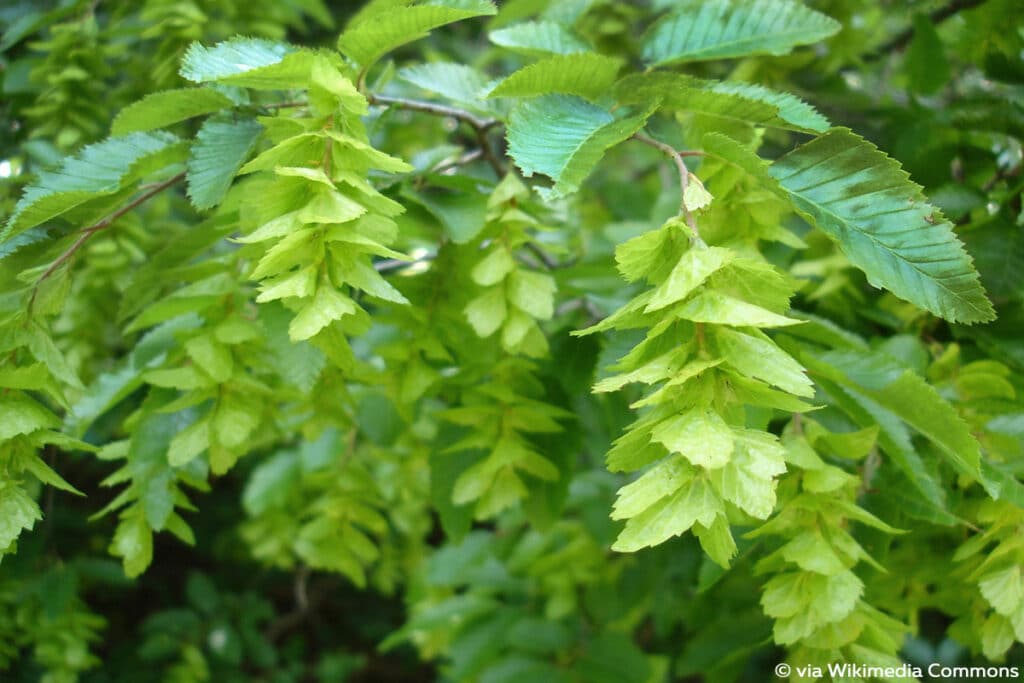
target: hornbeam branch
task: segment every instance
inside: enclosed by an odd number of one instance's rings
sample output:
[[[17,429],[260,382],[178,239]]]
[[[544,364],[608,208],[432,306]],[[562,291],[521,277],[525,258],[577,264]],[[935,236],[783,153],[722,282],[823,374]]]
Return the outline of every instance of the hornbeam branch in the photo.
[[[393,107],[430,114],[435,116],[450,117],[462,122],[466,123],[478,131],[486,131],[500,124],[499,120],[492,118],[482,118],[468,111],[434,103],[389,96],[371,94],[366,97],[371,104]]]
[[[484,157],[499,177],[504,176],[505,170],[492,148],[488,139],[488,132],[502,123],[498,119],[481,117],[465,110],[429,102],[382,95],[370,94],[366,97],[371,104],[386,106],[429,114],[434,116],[449,117],[467,124],[472,127]]]
[[[632,138],[660,151],[671,159],[676,165],[679,175],[681,196],[680,203],[680,213],[683,217],[692,234],[692,242],[700,243],[701,241],[693,216],[687,207],[685,197],[689,181],[689,171],[682,157],[692,155],[692,152],[680,152],[670,145],[650,137],[642,133],[635,133]]]
[[[31,312],[40,285],[50,277],[63,265],[67,262],[98,232],[108,227],[121,217],[130,212],[158,194],[185,179],[185,173],[183,172],[172,177],[148,187],[145,191],[129,203],[110,214],[94,224],[82,230],[78,239],[55,260],[40,276],[34,284],[28,307]]]

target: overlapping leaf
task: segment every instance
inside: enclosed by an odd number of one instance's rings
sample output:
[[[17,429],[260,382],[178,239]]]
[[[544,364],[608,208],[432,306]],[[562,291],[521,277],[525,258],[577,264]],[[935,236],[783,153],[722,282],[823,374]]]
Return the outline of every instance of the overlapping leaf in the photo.
[[[404,44],[423,38],[433,29],[458,21],[474,17],[496,14],[495,6],[487,0],[430,0],[418,5],[394,8],[386,14],[386,18],[363,21],[345,31],[338,39],[338,49],[358,64],[365,70],[385,54]]]
[[[823,132],[829,129],[830,123],[811,106],[791,94],[778,92],[750,83],[715,81],[694,78],[683,74],[654,72],[627,76],[616,84],[614,94],[618,101],[629,104],[637,104],[660,100],[662,108],[715,116],[762,126],[807,132]]]
[[[251,38],[235,38],[209,47],[193,42],[183,58],[180,72],[183,77],[196,83],[217,82],[258,89],[290,89],[308,80],[312,64],[317,55],[311,51],[299,49],[283,43]]]
[[[112,122],[112,135],[123,135],[133,132],[146,131],[161,128],[193,117],[218,111],[233,104],[228,97],[214,90],[206,88],[185,88],[154,93],[131,105],[122,110]]]
[[[654,25],[644,40],[641,53],[646,61],[655,65],[736,57],[760,54],[783,55],[795,47],[817,42],[832,35],[840,29],[838,22],[793,0],[684,0],[677,4],[672,12]]]
[[[489,93],[487,97],[531,97],[554,93],[576,95],[593,100],[605,94],[612,84],[622,64],[620,60],[591,52],[584,52],[565,55],[554,55],[520,69],[501,82]]]
[[[5,241],[28,229],[45,222],[93,199],[113,194],[122,189],[140,173],[162,167],[179,159],[184,150],[176,136],[165,132],[147,133],[140,132],[121,137],[111,138],[85,148],[77,155],[66,160],[59,170],[41,172],[36,182],[28,186],[9,219],[0,240]]]
[[[560,197],[575,192],[601,159],[607,149],[627,139],[641,129],[650,115],[650,111],[618,119],[603,109],[577,97],[560,95],[548,95],[524,102],[511,113],[508,131],[509,153],[527,178],[539,172],[555,180],[554,187],[542,192],[548,197]]]
[[[480,72],[466,65],[447,62],[436,62],[403,68],[398,73],[399,78],[430,92],[436,93],[447,99],[457,103],[480,109],[486,108],[483,98],[488,85],[488,79]]]
[[[553,54],[570,54],[590,51],[590,47],[587,43],[561,24],[549,21],[538,21],[536,22],[524,22],[493,31],[489,35],[491,41],[496,45],[529,55],[542,56]]]
[[[945,399],[921,377],[884,354],[847,350],[829,352],[820,355],[820,360],[828,367],[839,373],[838,379],[855,391],[866,396],[898,417],[933,442],[959,473],[978,478],[981,458],[978,443],[967,425]]]
[[[852,263],[865,272],[871,282],[949,321],[970,323],[988,321],[995,317],[970,258],[947,221],[926,200],[919,186],[912,182],[896,161],[847,129],[838,129],[797,148],[773,163],[769,172],[787,192],[797,211],[838,242]]]
[[[196,208],[207,209],[219,203],[230,186],[235,175],[254,145],[262,129],[260,125],[251,119],[212,118],[203,124],[191,149],[186,180],[190,199]]]

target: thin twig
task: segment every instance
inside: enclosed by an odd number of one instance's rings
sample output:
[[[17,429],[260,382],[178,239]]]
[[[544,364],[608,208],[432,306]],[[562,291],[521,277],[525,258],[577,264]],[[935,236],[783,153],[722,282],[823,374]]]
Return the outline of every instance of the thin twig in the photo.
[[[388,106],[445,117],[450,117],[462,122],[466,123],[478,131],[486,131],[500,124],[499,120],[492,118],[482,118],[465,110],[429,102],[374,94],[367,95],[369,103],[379,105]]]
[[[543,251],[540,246],[533,242],[526,242],[523,246],[534,255],[547,270],[553,270],[560,267],[559,263],[551,258],[548,254]]]
[[[915,30],[912,26],[905,29],[864,57],[865,61],[876,61],[891,52],[901,50],[912,40]],[[934,26],[940,23],[962,11],[969,10],[982,4],[988,0],[955,0],[948,5],[931,12],[928,16],[928,21]]]
[[[436,173],[445,173],[458,167],[475,161],[483,157],[483,149],[473,149],[452,160],[444,161],[431,168],[429,172]]]
[[[483,156],[494,171],[498,178],[502,178],[505,174],[505,169],[492,148],[488,136],[488,128],[476,128],[476,136],[482,152]]]
[[[683,159],[684,154],[689,156],[689,152],[681,152],[669,145],[641,133],[635,133],[632,138],[660,151],[671,159],[678,169],[681,195],[680,204],[680,212],[691,232],[691,243],[702,243],[692,214],[686,206],[685,197],[689,181],[689,172]]]
[[[294,592],[297,610],[305,611],[309,609],[308,586],[308,581],[310,573],[309,567],[301,564],[296,573],[294,584]]]
[[[260,108],[272,110],[290,108],[296,108],[308,106],[308,102],[295,100],[297,101],[289,101],[255,105]]]
[[[79,238],[50,265],[35,282],[28,305],[30,314],[39,288],[44,281],[54,274],[57,270],[74,256],[88,241],[96,233],[108,227],[118,219],[136,208],[164,190],[176,184],[185,178],[186,173],[182,172],[164,181],[155,184],[129,203],[92,225],[82,230]]]
[[[431,261],[436,258],[436,254],[428,253],[421,257],[410,260],[396,259],[383,259],[373,264],[376,271],[380,273],[385,273],[393,271],[402,270],[417,264]]]
[[[488,162],[499,178],[505,174],[504,168],[491,146],[488,136],[488,131],[502,123],[496,118],[483,118],[465,110],[429,102],[389,96],[370,94],[366,97],[371,104],[394,107],[443,117],[449,117],[467,124],[472,127],[482,152],[483,158]]]

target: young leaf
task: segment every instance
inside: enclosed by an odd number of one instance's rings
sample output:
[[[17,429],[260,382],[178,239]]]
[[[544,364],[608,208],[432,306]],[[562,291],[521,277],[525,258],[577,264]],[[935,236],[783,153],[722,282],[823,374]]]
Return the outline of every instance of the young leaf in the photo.
[[[547,197],[555,198],[574,193],[599,162],[607,149],[627,139],[641,129],[650,115],[649,111],[617,119],[603,109],[576,97],[561,95],[548,95],[521,103],[511,114],[508,130],[509,153],[527,178],[539,171],[555,180],[554,187],[541,192]]]
[[[829,17],[808,8],[795,0],[683,0],[675,4],[673,11],[654,25],[644,40],[642,51],[643,59],[654,65],[737,57],[759,54],[782,55],[797,46],[818,42],[836,33],[841,25]]]
[[[130,578],[136,577],[143,573],[152,561],[153,551],[153,533],[140,510],[133,508],[123,515],[114,535],[110,548],[111,554],[122,557],[125,574]]]
[[[625,528],[611,547],[618,552],[634,552],[645,547],[657,545],[688,530],[696,523],[710,528],[716,517],[724,513],[724,505],[705,478],[701,477],[688,481],[674,494],[658,501],[628,521]]]
[[[20,486],[12,483],[5,483],[0,489],[0,554],[9,547],[19,536],[23,530],[29,530],[33,527],[35,522],[42,518],[42,514],[38,505]]]
[[[770,383],[798,396],[809,397],[814,395],[813,385],[806,376],[802,367],[773,342],[763,335],[754,336],[726,328],[718,328],[716,335],[721,351],[727,362],[741,373]]]
[[[700,248],[695,246],[684,253],[667,278],[654,292],[644,311],[649,312],[657,311],[686,298],[709,277],[732,261],[736,255],[734,251],[719,247]]]
[[[251,119],[236,119],[216,117],[206,121],[200,129],[192,146],[188,162],[186,180],[190,199],[197,209],[208,209],[220,203],[263,129],[257,122]]]
[[[710,470],[724,466],[729,460],[734,448],[733,432],[717,413],[703,409],[695,409],[681,415],[667,419],[655,425],[651,432],[651,440],[660,443],[670,450],[681,454],[693,464]]]
[[[795,207],[806,218],[838,242],[852,263],[864,271],[874,285],[887,288],[898,296],[952,322],[972,323],[993,320],[994,310],[979,281],[979,277],[950,224],[925,199],[919,186],[912,182],[896,161],[847,129],[837,129],[799,147],[772,164],[769,171],[789,195]]]

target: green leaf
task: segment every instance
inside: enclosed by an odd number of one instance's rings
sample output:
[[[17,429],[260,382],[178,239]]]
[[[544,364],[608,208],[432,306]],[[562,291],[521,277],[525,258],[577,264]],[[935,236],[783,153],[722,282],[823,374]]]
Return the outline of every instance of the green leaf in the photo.
[[[24,470],[29,472],[42,482],[59,489],[79,495],[84,495],[83,493],[72,486],[37,455],[33,453],[25,453],[19,460],[19,464]],[[60,443],[57,438],[53,442]],[[2,542],[0,542],[0,547],[2,547]]]
[[[697,177],[691,175],[688,180],[687,184],[682,196],[682,203],[686,210],[692,212],[700,211],[710,206],[714,198]]]
[[[677,73],[652,72],[626,76],[616,84],[613,93],[618,101],[627,104],[642,104],[653,101],[660,101],[660,108],[713,116],[760,126],[807,132],[826,132],[830,126],[829,121],[813,107],[791,94],[774,91],[756,84],[733,81],[717,81],[700,79]]]
[[[494,15],[497,11],[493,4],[487,0],[429,0],[416,6],[394,8],[383,18],[361,22],[342,33],[337,44],[339,50],[358,64],[365,71],[383,55],[405,44],[426,37],[432,29],[473,17]]]
[[[706,409],[695,409],[679,416],[670,418],[655,425],[651,432],[651,440],[660,443],[670,450],[681,454],[694,465],[707,469],[714,469],[722,467],[728,462],[733,451],[734,443],[732,431],[717,413]]]
[[[634,552],[642,548],[657,545],[688,530],[697,522],[708,528],[713,525],[716,517],[724,513],[724,505],[705,478],[696,478],[685,484],[674,494],[662,499],[628,521],[625,527],[611,548],[619,552]]]
[[[183,150],[177,137],[166,132],[140,133],[110,139],[86,147],[76,156],[66,159],[59,170],[40,172],[36,181],[28,186],[12,213],[0,238],[1,243],[30,228],[50,220],[90,200],[114,194],[123,188],[141,172],[156,170],[176,160],[177,154]],[[148,167],[147,161],[153,162],[152,167]]]
[[[310,391],[316,382],[326,364],[324,354],[308,342],[291,342],[288,331],[291,315],[284,307],[278,304],[259,306],[260,321],[266,332],[267,345],[275,360],[275,364],[287,382],[304,391]]]
[[[0,554],[18,539],[22,531],[32,529],[34,523],[42,518],[42,513],[37,503],[18,485],[11,483],[5,483],[0,488]]]
[[[945,53],[945,48],[932,22],[926,14],[916,13],[913,20],[914,34],[906,53],[904,65],[910,88],[913,92],[927,95],[936,93],[950,79],[950,65]]]
[[[532,21],[517,24],[490,32],[489,37],[492,43],[527,55],[542,56],[553,54],[568,54],[586,52],[593,48],[562,25],[551,21]]]
[[[1020,566],[1013,565],[986,574],[978,583],[978,588],[984,597],[997,613],[1010,617],[1024,602],[1024,577]]]
[[[0,442],[25,434],[29,434],[42,429],[52,429],[59,426],[59,421],[52,413],[27,395],[14,393],[6,396],[0,395],[0,414],[4,415],[0,423]]]
[[[356,312],[357,306],[352,300],[328,284],[321,284],[312,300],[303,307],[294,318],[289,328],[289,335],[292,341],[297,341],[309,339],[313,337],[334,321]]]
[[[490,81],[480,72],[464,64],[445,62],[436,62],[406,67],[398,71],[398,78],[457,103],[484,110],[488,107],[483,100]]]
[[[487,94],[488,98],[503,97],[531,97],[550,94],[562,94],[577,95],[593,101],[605,95],[613,83],[622,64],[622,60],[590,52],[565,55],[553,55],[520,69],[502,81]]]
[[[785,450],[772,434],[751,430],[736,431],[736,449],[726,466],[710,472],[710,479],[721,498],[732,503],[755,518],[765,519],[771,514],[776,501],[774,477],[785,472]]]
[[[619,489],[617,498],[611,515],[612,519],[627,519],[634,517],[665,497],[674,493],[694,477],[696,471],[687,464],[685,459],[677,455],[666,458],[631,483]]]
[[[715,291],[707,291],[699,294],[674,312],[678,317],[695,322],[734,326],[735,327],[745,326],[765,328],[800,324],[802,321],[776,314],[763,308]]]
[[[554,187],[540,191],[546,198],[555,198],[574,193],[599,162],[607,149],[624,141],[640,130],[650,115],[650,111],[617,119],[603,109],[574,96],[548,95],[521,103],[510,115],[507,135],[510,154],[525,176],[529,177],[538,172],[548,176],[555,181]]]
[[[252,38],[235,38],[207,47],[197,42],[192,44],[183,57],[180,72],[183,77],[196,83],[215,82],[257,89],[291,89],[308,83],[312,66],[316,58],[315,53],[282,43]]]
[[[995,314],[969,258],[949,223],[925,199],[919,186],[912,182],[896,161],[847,129],[837,129],[799,147],[772,164],[769,171],[789,195],[798,212],[839,243],[849,260],[867,274],[869,281],[949,321],[971,323],[993,320]]]
[[[204,121],[191,148],[186,177],[189,198],[197,209],[208,209],[220,203],[230,186],[239,169],[249,154],[263,129],[254,119],[218,117]]]
[[[152,561],[153,551],[153,543],[152,532],[141,512],[134,508],[124,514],[114,534],[110,549],[111,554],[121,557],[123,561],[124,572],[130,579],[142,574]]]
[[[883,470],[880,474],[885,481],[892,484],[883,487],[885,501],[893,501],[896,508],[916,519],[922,519],[935,524],[952,525],[962,522],[948,511],[945,493],[940,477],[925,462],[912,442],[910,432],[899,418],[866,395],[823,376],[833,374],[834,370],[812,353],[805,353],[800,356],[814,376],[816,381],[828,395],[833,403],[849,414],[856,423],[864,427],[877,427],[879,444],[886,456],[891,459],[897,470]]]
[[[554,295],[556,287],[554,278],[549,275],[523,269],[514,271],[507,280],[507,291],[509,303],[536,319],[545,320],[552,318],[554,307]]]
[[[475,265],[471,271],[472,280],[481,286],[492,286],[502,281],[516,266],[515,260],[509,250],[500,244],[494,248],[491,253]]]
[[[836,21],[793,0],[682,0],[673,5],[673,11],[654,25],[645,37],[642,47],[642,58],[654,65],[737,57],[760,54],[780,55],[787,53],[797,46],[818,42],[836,33],[842,27]]]
[[[478,181],[465,177],[431,174],[425,177],[431,184],[418,191],[409,185],[402,189],[402,196],[420,204],[441,223],[451,240],[457,244],[464,244],[475,238],[487,225],[487,195],[481,192]]]
[[[898,416],[909,425],[933,442],[959,472],[975,478],[980,478],[980,453],[979,446],[969,427],[959,416],[954,408],[930,385],[921,377],[884,354],[847,350],[817,354],[821,361],[838,372],[859,391]]]
[[[711,559],[722,568],[728,569],[732,558],[736,555],[738,549],[726,518],[722,516],[718,516],[709,528],[699,523],[693,526],[693,532],[700,542],[701,546]]]
[[[164,127],[193,117],[211,113],[233,106],[233,102],[224,94],[208,88],[184,88],[153,93],[121,110],[112,123],[111,132],[115,137],[134,132],[145,131]]]
[[[656,282],[654,275],[672,264],[672,256],[683,253],[684,245],[688,244],[689,238],[685,224],[671,219],[658,229],[645,232],[617,246],[615,252],[616,267],[629,283],[645,277]],[[698,255],[684,257],[693,260]],[[701,283],[697,281],[693,288]],[[683,295],[673,301],[681,299]]]
[[[174,436],[169,445],[167,456],[169,464],[173,467],[180,467],[186,465],[203,452],[209,448],[210,440],[209,422],[203,419],[194,423]]]
[[[725,328],[718,328],[714,333],[726,362],[734,367],[742,374],[762,380],[798,396],[810,397],[814,395],[813,385],[806,376],[802,367],[772,341],[763,335],[755,336]]]
[[[465,311],[467,319],[477,334],[482,337],[488,337],[498,330],[507,317],[507,309],[505,296],[501,287],[494,287],[474,299],[466,306]]]

